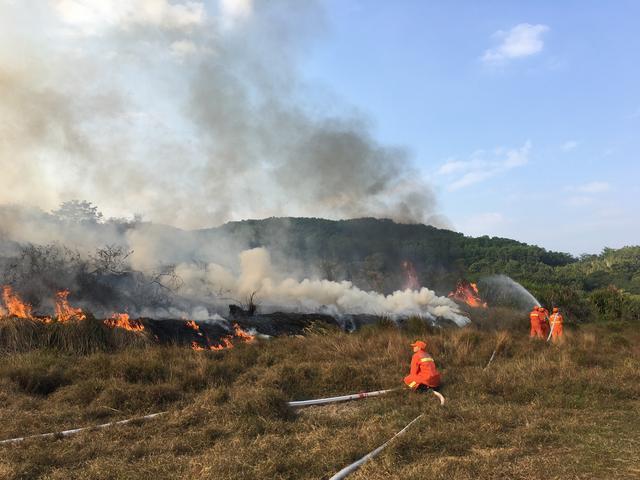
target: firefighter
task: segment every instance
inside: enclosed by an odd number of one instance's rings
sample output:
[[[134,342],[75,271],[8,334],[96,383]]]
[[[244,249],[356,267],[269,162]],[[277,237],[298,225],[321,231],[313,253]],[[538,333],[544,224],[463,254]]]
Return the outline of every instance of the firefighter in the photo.
[[[549,331],[549,313],[547,309],[542,306],[538,307],[539,317],[539,321],[542,332],[545,339],[548,337]]]
[[[441,380],[434,361],[430,354],[426,352],[427,346],[425,342],[418,340],[411,344],[413,348],[414,353],[411,360],[410,373],[404,379],[405,384],[414,391],[425,391],[429,389],[435,389],[440,386]]]
[[[563,322],[564,320],[562,315],[559,311],[558,307],[554,307],[553,312],[550,318],[551,330],[551,337],[554,342],[559,341],[563,336]]]
[[[545,338],[542,331],[541,327],[539,307],[534,306],[532,310],[529,315],[530,319],[530,339],[535,337],[540,338]]]

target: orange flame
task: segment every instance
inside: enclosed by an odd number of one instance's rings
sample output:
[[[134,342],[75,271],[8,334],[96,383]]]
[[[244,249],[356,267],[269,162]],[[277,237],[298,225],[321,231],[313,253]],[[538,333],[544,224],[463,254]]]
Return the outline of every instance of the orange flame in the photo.
[[[191,348],[196,351],[210,350],[217,351],[233,348],[234,347],[233,340],[235,337],[244,343],[249,343],[255,341],[255,336],[250,334],[244,330],[237,324],[233,324],[235,334],[222,337],[220,340],[221,344],[217,345],[211,345],[209,339],[207,338],[208,347],[203,346],[194,341],[191,344]],[[191,328],[193,328],[192,323],[199,329],[198,325],[191,321],[186,324]]]
[[[241,340],[246,343],[250,343],[254,341],[255,340],[255,336],[250,334],[242,329],[238,324],[234,324],[234,335]]]
[[[462,280],[457,283],[456,289],[448,295],[451,298],[465,303],[474,308],[487,308],[487,303],[482,300],[478,292],[477,284],[468,282],[464,280]]]
[[[217,345],[207,345],[206,347],[199,344],[194,340],[191,344],[191,348],[196,351],[202,351],[206,350],[217,351],[234,348],[234,345],[229,337],[224,337],[220,340],[224,343]]]
[[[230,349],[234,347],[230,337],[224,337],[220,340],[224,343],[217,345],[210,345],[209,348],[211,350],[215,350],[217,351],[226,349]]]
[[[200,330],[200,328],[198,324],[195,321],[191,320],[190,320],[185,323],[185,324],[187,327],[193,330],[197,333],[198,336],[203,336],[203,334]]]
[[[64,323],[73,319],[80,320],[85,320],[86,316],[80,308],[71,307],[68,301],[68,296],[70,292],[67,290],[61,290],[56,295],[55,316],[59,322]]]
[[[406,279],[403,288],[413,290],[420,290],[420,284],[417,273],[413,264],[409,261],[403,261],[402,266],[404,270]]]
[[[113,313],[111,317],[104,320],[104,324],[112,328],[120,328],[131,331],[144,331],[144,325],[138,320],[134,320],[130,318],[129,314],[125,313]]]
[[[32,306],[22,301],[17,294],[15,294],[10,286],[4,285],[2,296],[5,308],[0,310],[1,311],[6,310],[6,315],[24,319],[32,319]]]

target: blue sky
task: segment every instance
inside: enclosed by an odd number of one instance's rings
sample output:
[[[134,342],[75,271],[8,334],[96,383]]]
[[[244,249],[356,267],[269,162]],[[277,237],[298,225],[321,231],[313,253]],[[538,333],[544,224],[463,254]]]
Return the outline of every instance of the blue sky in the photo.
[[[458,230],[475,235],[500,235],[574,253],[599,251],[603,247],[640,243],[640,155],[640,37],[637,33],[640,4],[631,1],[601,2],[592,1],[484,2],[445,2],[399,1],[348,2],[328,0],[327,32],[308,54],[304,66],[305,77],[331,86],[340,96],[369,114],[382,141],[408,146],[421,171],[437,190],[440,208]]]
[[[209,0],[0,0],[0,203],[21,203],[50,211],[66,200],[81,198],[97,204],[107,217],[140,213],[148,220],[189,228],[212,226],[225,221],[278,215],[347,218],[369,215],[435,222],[442,213],[450,227],[469,235],[503,236],[577,254],[640,243],[640,37],[638,33],[639,1],[515,1]],[[403,163],[402,148],[409,153],[410,166]]]

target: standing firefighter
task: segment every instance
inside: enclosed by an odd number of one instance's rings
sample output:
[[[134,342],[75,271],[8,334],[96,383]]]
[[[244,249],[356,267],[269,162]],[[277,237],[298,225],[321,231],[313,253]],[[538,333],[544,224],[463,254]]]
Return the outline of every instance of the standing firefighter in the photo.
[[[562,315],[557,307],[553,307],[553,312],[550,318],[550,322],[551,328],[550,337],[554,342],[560,340],[563,336],[563,322],[564,320]]]
[[[437,388],[440,384],[441,380],[434,361],[430,354],[426,352],[427,346],[425,342],[419,340],[411,344],[414,352],[411,360],[410,373],[404,379],[405,384],[414,391],[428,390],[430,388]]]
[[[547,309],[541,306],[538,309],[540,327],[544,338],[547,338],[549,333],[549,313]]]
[[[530,319],[530,339],[535,337],[540,338],[545,338],[542,330],[541,324],[540,313],[537,306],[534,306],[532,310],[529,315]]]

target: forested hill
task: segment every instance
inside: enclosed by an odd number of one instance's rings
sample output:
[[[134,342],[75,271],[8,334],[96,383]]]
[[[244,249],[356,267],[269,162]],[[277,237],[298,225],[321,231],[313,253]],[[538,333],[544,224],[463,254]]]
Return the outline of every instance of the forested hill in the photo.
[[[486,237],[473,238],[451,231],[423,225],[397,224],[389,220],[368,218],[337,221],[312,218],[271,218],[227,223],[219,228],[200,231],[200,235],[237,239],[239,244],[250,247],[265,246],[271,251],[278,265],[288,267],[299,275],[313,275],[332,280],[350,280],[362,288],[388,293],[407,286],[408,268],[414,270],[417,283],[435,290],[440,294],[448,294],[460,279],[480,282],[482,294],[482,279],[494,274],[504,274],[523,284],[545,305],[560,305],[572,321],[640,319],[640,246],[606,249],[602,253],[578,258],[566,253],[548,251],[543,248],[504,238]]]
[[[509,239],[485,236],[476,238],[464,236],[460,233],[419,224],[398,224],[390,220],[368,218],[336,221],[313,218],[270,218],[227,223],[215,231],[248,240],[250,246],[266,246],[286,260],[294,260],[305,267],[318,269],[317,273],[325,278],[351,280],[362,287],[387,292],[400,288],[407,277],[402,262],[411,262],[421,284],[443,293],[449,292],[460,278],[476,280],[489,274],[506,274],[536,290],[557,286],[586,292],[612,285],[640,294],[640,247],[627,247],[617,250],[607,249],[601,254],[578,258],[566,253],[549,251],[543,248]]]

